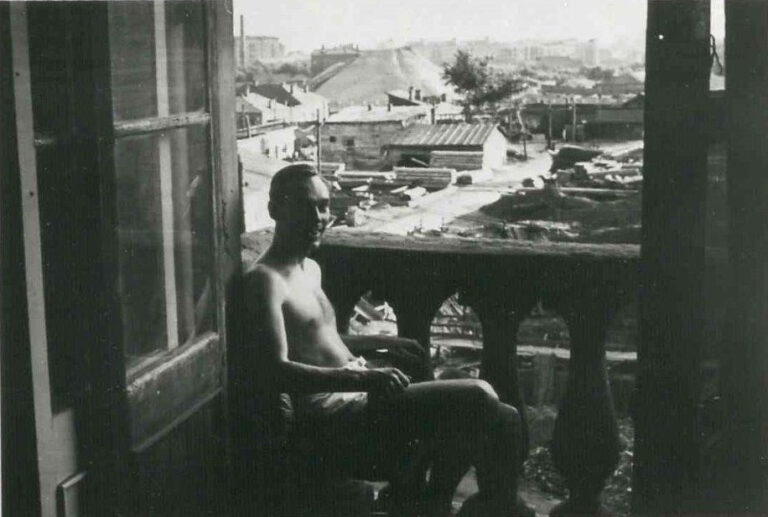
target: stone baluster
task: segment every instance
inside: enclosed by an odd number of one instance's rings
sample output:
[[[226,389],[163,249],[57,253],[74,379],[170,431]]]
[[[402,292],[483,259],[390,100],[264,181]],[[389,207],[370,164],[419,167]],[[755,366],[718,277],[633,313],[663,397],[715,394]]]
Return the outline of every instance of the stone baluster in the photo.
[[[554,509],[550,516],[595,515],[600,513],[600,499],[606,480],[615,469],[619,459],[619,447],[618,430],[612,397],[605,366],[605,343],[606,329],[615,308],[616,299],[582,300],[576,291],[568,296],[557,309],[565,319],[569,329],[571,345],[571,353],[566,391],[560,403],[551,448],[555,465],[565,478],[569,492],[569,499]]]
[[[508,292],[492,294],[488,292],[467,297],[470,304],[477,313],[483,327],[483,351],[481,367],[481,377],[489,382],[497,392],[501,400],[517,408],[521,416],[523,436],[521,458],[527,458],[529,447],[529,432],[526,415],[526,408],[519,379],[517,355],[517,334],[520,324],[528,315],[535,302],[533,298],[509,301]]]
[[[430,332],[432,320],[444,300],[451,294],[450,290],[438,285],[425,285],[423,281],[420,289],[415,288],[416,284],[409,282],[398,286],[395,290],[391,285],[385,297],[392,307],[397,319],[398,335],[417,340],[428,354],[430,349]]]

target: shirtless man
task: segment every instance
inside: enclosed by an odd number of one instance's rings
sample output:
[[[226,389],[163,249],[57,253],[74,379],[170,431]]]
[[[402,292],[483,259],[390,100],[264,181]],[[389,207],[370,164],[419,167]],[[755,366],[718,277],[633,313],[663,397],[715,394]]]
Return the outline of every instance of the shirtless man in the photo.
[[[247,313],[250,317],[247,341],[253,348],[253,372],[263,389],[294,393],[297,418],[315,418],[353,433],[364,433],[364,442],[381,447],[379,458],[392,458],[413,438],[436,445],[429,485],[430,515],[450,516],[451,499],[458,482],[472,463],[477,468],[479,492],[464,504],[461,515],[510,517],[528,513],[517,500],[517,476],[520,466],[520,422],[516,409],[500,402],[492,388],[484,381],[469,379],[414,383],[400,370],[393,368],[367,368],[363,359],[354,357],[337,332],[335,314],[321,287],[321,269],[308,255],[319,247],[322,235],[329,221],[329,189],[312,166],[296,164],[282,169],[273,178],[270,190],[269,213],[276,223],[273,242],[269,248],[245,274]],[[358,456],[353,449],[349,456]]]

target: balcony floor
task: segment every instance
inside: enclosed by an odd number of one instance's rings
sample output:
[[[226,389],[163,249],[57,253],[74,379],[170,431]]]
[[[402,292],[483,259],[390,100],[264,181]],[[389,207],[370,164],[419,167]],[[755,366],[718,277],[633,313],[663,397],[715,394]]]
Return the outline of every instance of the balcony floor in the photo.
[[[519,492],[521,496],[529,506],[535,510],[538,517],[544,517],[548,516],[553,507],[560,503],[562,500],[543,492],[527,481],[522,480]],[[477,484],[474,469],[472,469],[464,478],[461,482],[454,497],[453,504],[455,513],[457,512],[466,498],[477,491]]]

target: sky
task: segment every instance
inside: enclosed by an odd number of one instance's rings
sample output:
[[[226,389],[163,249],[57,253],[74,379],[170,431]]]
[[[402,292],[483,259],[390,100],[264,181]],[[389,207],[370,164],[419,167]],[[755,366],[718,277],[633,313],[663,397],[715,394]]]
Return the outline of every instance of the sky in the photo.
[[[587,39],[596,38],[601,45],[609,46],[619,40],[642,41],[644,37],[647,0],[234,0],[235,34],[239,36],[240,14],[245,15],[245,32],[249,35],[269,35],[279,37],[288,51],[310,51],[323,45],[330,46],[343,43],[357,43],[363,48],[372,48],[379,42],[390,40],[399,45],[414,40],[463,40],[488,38],[499,41],[514,41],[520,39],[536,39],[549,40],[570,38]],[[721,35],[723,0],[713,0],[713,34]]]

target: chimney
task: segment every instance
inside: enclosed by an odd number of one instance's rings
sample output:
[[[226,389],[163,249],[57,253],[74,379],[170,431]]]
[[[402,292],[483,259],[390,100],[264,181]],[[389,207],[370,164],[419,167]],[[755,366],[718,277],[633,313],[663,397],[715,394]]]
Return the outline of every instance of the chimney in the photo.
[[[240,62],[242,67],[246,67],[245,60],[245,45],[244,22],[244,15],[240,15],[240,50],[239,48],[240,55]]]
[[[431,124],[433,124],[433,126],[436,122],[436,110],[435,106],[432,106],[430,111],[431,115]]]
[[[387,111],[390,112],[391,112],[392,108],[392,103],[393,102],[389,101],[387,107]]]
[[[408,91],[408,100],[411,101],[413,100],[413,90],[414,90],[413,86],[409,86]]]
[[[289,93],[293,94],[294,92],[294,83],[289,83]]]
[[[416,89],[415,92],[415,100],[420,101],[421,99],[421,91],[420,89]]]
[[[372,105],[369,103],[367,106],[368,111],[372,111]]]

